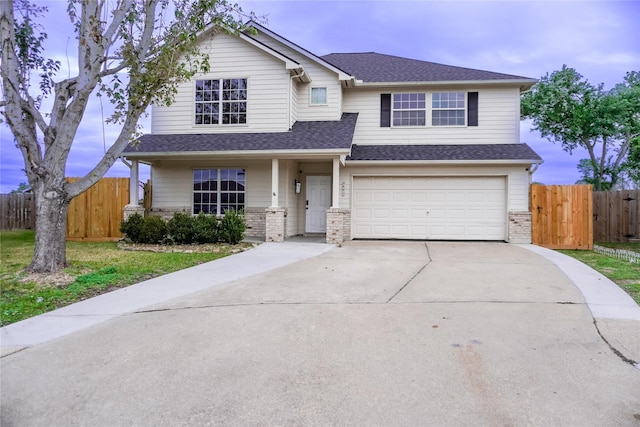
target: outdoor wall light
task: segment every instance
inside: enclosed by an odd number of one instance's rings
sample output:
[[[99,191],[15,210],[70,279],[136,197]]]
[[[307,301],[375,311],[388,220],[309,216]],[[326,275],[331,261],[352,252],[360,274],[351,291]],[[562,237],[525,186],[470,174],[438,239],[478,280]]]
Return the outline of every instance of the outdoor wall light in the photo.
[[[301,182],[297,179],[295,179],[294,182],[295,193],[298,194],[301,192]]]

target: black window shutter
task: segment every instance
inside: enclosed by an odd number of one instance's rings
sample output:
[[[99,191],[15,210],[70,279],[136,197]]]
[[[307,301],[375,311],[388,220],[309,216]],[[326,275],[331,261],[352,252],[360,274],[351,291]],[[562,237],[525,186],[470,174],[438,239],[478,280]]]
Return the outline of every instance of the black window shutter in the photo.
[[[390,127],[391,123],[391,94],[381,94],[380,111],[380,127]]]
[[[478,92],[468,92],[468,126],[478,126]]]

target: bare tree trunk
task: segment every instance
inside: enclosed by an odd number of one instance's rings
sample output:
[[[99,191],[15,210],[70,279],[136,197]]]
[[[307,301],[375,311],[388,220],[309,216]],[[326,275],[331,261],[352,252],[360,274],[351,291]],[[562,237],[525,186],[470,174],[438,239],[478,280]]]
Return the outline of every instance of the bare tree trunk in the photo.
[[[28,266],[27,271],[40,273],[61,271],[66,265],[66,232],[67,214],[69,203],[65,196],[63,183],[56,185],[40,182],[33,188],[36,204],[36,236],[34,252],[32,263]]]

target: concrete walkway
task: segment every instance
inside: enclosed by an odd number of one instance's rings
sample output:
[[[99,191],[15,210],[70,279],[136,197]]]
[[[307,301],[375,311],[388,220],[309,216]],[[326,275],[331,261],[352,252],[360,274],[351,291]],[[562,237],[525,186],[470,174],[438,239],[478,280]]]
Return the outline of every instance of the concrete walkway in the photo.
[[[633,336],[639,336],[638,309],[596,275],[595,280],[612,292],[602,291],[572,259],[532,247],[490,243],[418,242],[348,242],[340,247],[314,244],[315,257],[296,243],[274,244],[203,265],[199,273],[177,274],[141,291],[141,296],[166,288],[162,298],[129,305],[121,316],[113,313],[128,297],[93,306],[98,323],[75,333],[40,338],[38,345],[28,344],[30,334],[15,330],[9,335],[16,345],[31,347],[0,359],[2,369],[0,425],[357,425],[525,425],[636,426],[640,417],[640,371],[628,363],[635,358]],[[189,288],[182,296],[169,296],[170,287]],[[248,263],[263,263],[260,274],[250,274]],[[240,259],[226,274],[220,261]],[[281,256],[300,260],[287,264]],[[85,310],[78,317],[94,317]],[[97,318],[113,315],[107,322]]]
[[[299,240],[283,243],[263,243],[251,250],[155,278],[80,302],[0,328],[0,357],[5,355],[82,330],[122,315],[134,312],[143,308],[239,279],[255,275],[325,253],[335,246]]]

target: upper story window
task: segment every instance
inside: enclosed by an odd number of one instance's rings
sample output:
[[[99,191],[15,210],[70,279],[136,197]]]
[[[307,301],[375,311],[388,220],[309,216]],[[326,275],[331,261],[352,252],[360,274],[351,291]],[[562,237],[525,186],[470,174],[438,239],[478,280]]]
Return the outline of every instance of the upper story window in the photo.
[[[424,126],[426,123],[426,93],[398,93],[393,94],[392,107],[393,126]]]
[[[327,87],[314,87],[310,89],[310,105],[327,105]]]
[[[208,125],[245,124],[247,116],[247,79],[208,79],[206,80],[196,80],[195,99],[195,125]]]
[[[380,93],[380,127],[397,127],[420,126],[427,127],[426,123],[429,121],[431,127],[444,126],[460,126],[477,127],[479,122],[479,92],[443,92],[421,93]],[[430,108],[425,107],[427,98],[431,104]]]
[[[466,92],[434,92],[432,95],[432,126],[465,126],[466,99]]]

